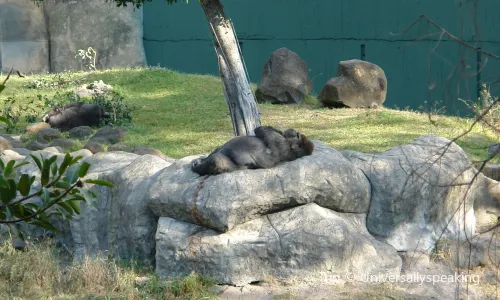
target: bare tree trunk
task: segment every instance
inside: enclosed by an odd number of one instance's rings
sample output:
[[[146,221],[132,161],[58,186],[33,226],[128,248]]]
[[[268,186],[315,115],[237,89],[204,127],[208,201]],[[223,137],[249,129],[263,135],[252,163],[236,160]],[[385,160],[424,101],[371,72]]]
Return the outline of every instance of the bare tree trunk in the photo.
[[[220,0],[202,0],[201,3],[214,36],[216,52],[219,63],[219,69],[223,84],[226,99],[230,112],[234,131],[236,136],[247,135],[252,133],[254,129],[260,125],[260,118],[256,102],[248,81],[243,64],[243,59],[240,54],[236,37],[231,23],[226,17]]]

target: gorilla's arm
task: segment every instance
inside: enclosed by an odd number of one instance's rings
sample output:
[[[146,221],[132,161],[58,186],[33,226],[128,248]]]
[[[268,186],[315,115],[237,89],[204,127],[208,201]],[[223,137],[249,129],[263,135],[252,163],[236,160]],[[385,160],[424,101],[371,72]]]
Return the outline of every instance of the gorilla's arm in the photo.
[[[250,136],[243,136],[233,138],[220,147],[215,149],[210,155],[204,158],[194,160],[191,167],[193,171],[201,175],[212,175],[244,169],[270,168],[276,164],[269,148],[265,145],[263,141],[256,137]]]

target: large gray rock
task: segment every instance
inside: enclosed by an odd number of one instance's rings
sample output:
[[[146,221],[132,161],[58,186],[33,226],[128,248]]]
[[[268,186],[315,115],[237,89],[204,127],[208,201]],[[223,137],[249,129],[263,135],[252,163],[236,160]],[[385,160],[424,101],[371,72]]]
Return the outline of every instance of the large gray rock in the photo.
[[[160,218],[156,235],[156,273],[162,277],[167,277],[188,275],[192,271],[212,277],[220,284],[244,285],[252,282],[264,280],[268,275],[281,279],[298,278],[303,281],[333,283],[346,278],[360,280],[368,274],[392,276],[400,274],[402,262],[394,248],[373,238],[365,228],[365,214],[342,214],[321,207],[315,204],[308,204],[281,212],[265,216],[237,226],[227,233],[221,234],[212,230],[171,218]]]
[[[142,9],[134,9],[133,5],[117,9],[116,5],[113,0],[108,2],[100,0],[72,1],[45,0],[43,4],[46,17],[48,21],[48,30],[50,34],[50,53],[51,71],[56,72],[67,70],[86,69],[79,59],[74,58],[79,49],[87,50],[90,46],[97,52],[96,59],[96,68],[101,69],[119,67],[145,65],[146,61],[142,38],[143,37],[142,22],[143,14]],[[36,24],[45,24],[42,22]]]
[[[38,7],[31,1],[7,0],[0,0],[0,71],[5,72],[9,72],[11,68],[26,73],[44,73],[49,71],[49,46],[47,34],[46,21],[42,7]]]
[[[488,183],[480,173],[469,189],[469,183],[477,172],[471,165],[465,152],[457,145],[444,138],[433,135],[424,135],[405,145],[395,147],[381,153],[366,154],[349,151],[343,151],[344,156],[361,169],[370,181],[372,189],[371,203],[367,219],[368,231],[395,247],[399,251],[417,250],[424,251],[432,251],[438,239],[465,239],[465,232],[470,237],[475,232],[476,220],[473,207],[475,202],[484,201],[484,197],[497,197],[489,192]]]
[[[338,70],[336,76],[328,81],[318,96],[319,101],[325,106],[330,107],[370,108],[380,107],[386,99],[387,89],[387,80],[384,71],[377,65],[365,61],[353,59],[355,60],[341,61],[338,65]]]
[[[274,104],[297,104],[303,102],[305,95],[309,94],[313,89],[313,84],[311,80],[308,76],[308,68],[306,62],[301,59],[296,53],[286,48],[281,48],[274,51],[271,56],[265,64],[260,82],[256,91],[256,97],[258,101],[265,102],[270,102]]]
[[[155,248],[154,236],[156,229],[157,218],[150,212],[145,199],[150,184],[148,178],[160,169],[167,167],[171,164],[155,156],[147,155],[142,156],[124,152],[109,152],[96,154],[84,160],[92,165],[86,178],[107,180],[115,184],[116,188],[110,188],[94,186],[92,190],[99,196],[95,206],[86,205],[84,202],[81,206],[82,212],[71,221],[71,230],[75,245],[75,260],[80,260],[84,254],[94,255],[100,251],[106,251],[115,258],[126,259],[135,259],[143,264],[150,265],[154,262]]]
[[[114,88],[110,85],[105,84],[102,80],[99,80],[89,84],[85,84],[76,88],[74,92],[76,96],[77,96],[81,98],[91,98],[95,96],[102,96],[113,89]]]
[[[236,171],[215,176],[201,177],[190,170],[190,160],[178,160],[174,165],[159,172],[152,179],[153,183],[150,188],[148,198],[151,209],[157,216],[174,218],[221,231],[227,231],[237,225],[283,209],[314,202],[321,206],[341,212],[364,213],[368,211],[370,195],[370,185],[364,174],[343,157],[341,153],[324,145],[318,141],[314,141],[315,149],[312,155],[281,164],[273,168],[265,169]]]

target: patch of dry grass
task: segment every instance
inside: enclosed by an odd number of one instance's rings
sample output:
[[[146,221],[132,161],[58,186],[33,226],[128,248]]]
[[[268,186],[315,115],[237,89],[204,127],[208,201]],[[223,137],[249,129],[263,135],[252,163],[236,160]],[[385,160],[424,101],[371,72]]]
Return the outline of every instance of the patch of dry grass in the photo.
[[[0,245],[0,299],[152,299],[211,299],[215,297],[207,290],[215,283],[211,280],[192,274],[186,277],[167,281],[161,280],[152,274],[152,269],[142,269],[133,264],[122,265],[101,255],[94,257],[84,257],[81,263],[64,266],[60,266],[61,258],[53,245],[49,241],[38,244],[31,245],[26,252],[17,251],[6,242]]]

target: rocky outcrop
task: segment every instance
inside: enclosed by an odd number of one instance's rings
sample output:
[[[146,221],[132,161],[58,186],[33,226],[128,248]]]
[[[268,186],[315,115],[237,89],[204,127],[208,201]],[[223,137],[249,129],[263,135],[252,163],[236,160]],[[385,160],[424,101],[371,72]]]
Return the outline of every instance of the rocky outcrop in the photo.
[[[498,207],[498,196],[490,191],[490,182],[472,166],[465,152],[456,144],[444,138],[433,135],[425,135],[408,144],[392,148],[384,152],[371,154],[343,151],[346,158],[362,170],[370,182],[372,195],[370,207],[367,218],[367,226],[370,233],[380,238],[393,246],[399,251],[419,250],[426,251],[433,249],[439,239],[465,239],[465,234],[472,236],[476,229],[476,218],[473,206],[491,202]]]
[[[124,152],[111,152],[107,153],[99,153],[84,160],[92,165],[86,178],[109,180],[117,187],[112,189],[97,186],[93,191],[99,196],[96,207],[83,204],[81,215],[75,217],[71,224],[71,231],[75,244],[75,259],[81,259],[84,254],[94,255],[99,251],[106,251],[114,257],[122,259],[135,259],[143,264],[150,265],[154,264],[155,248],[155,235],[157,219],[148,208],[146,198],[150,183],[147,179],[159,170],[171,164],[155,156],[147,155],[142,156]]]
[[[325,106],[330,107],[371,108],[381,107],[386,99],[387,89],[387,79],[384,72],[379,66],[369,62],[354,59],[354,60],[341,61],[338,65],[338,69],[336,77],[330,79],[322,89],[318,97],[319,101]]]
[[[498,249],[492,249],[488,239],[475,234],[476,228],[499,214],[499,183],[485,177],[474,169],[461,147],[448,140],[434,135],[424,135],[405,145],[395,147],[380,153],[339,152],[315,140],[315,150],[311,155],[267,169],[243,170],[212,176],[199,176],[190,170],[190,162],[198,156],[186,157],[171,163],[152,155],[139,155],[120,151],[94,154],[84,150],[78,151],[91,166],[86,178],[107,180],[115,184],[117,188],[91,187],[98,199],[93,206],[82,203],[80,213],[71,221],[58,224],[62,231],[57,240],[75,250],[75,259],[104,250],[113,258],[134,259],[145,265],[156,264],[156,273],[162,277],[180,276],[195,272],[215,278],[218,283],[240,285],[263,280],[268,276],[283,280],[300,279],[304,281],[332,283],[348,276],[348,280],[362,280],[368,276],[395,276],[410,269],[402,270],[401,256],[412,260],[443,249],[464,249],[449,258],[456,266],[464,267],[498,263],[489,256]],[[2,158],[31,161],[30,152],[25,149],[4,150]],[[45,157],[56,155],[59,163],[64,156],[58,148],[34,152]],[[38,176],[39,172],[33,163],[20,167],[20,172]],[[467,240],[477,243],[469,247]],[[448,241],[457,244],[444,245]]]
[[[311,80],[308,76],[308,68],[306,62],[301,59],[296,53],[286,48],[281,48],[274,51],[264,66],[261,80],[256,91],[256,97],[259,102],[270,102],[274,104],[295,104],[302,103],[306,95],[310,93],[313,89],[313,84]]]
[[[303,281],[321,281],[326,284],[335,282],[349,274],[353,280],[359,280],[367,274],[379,275],[384,274],[395,276],[400,273],[402,263],[394,248],[373,238],[365,229],[365,214],[346,214],[338,213],[311,203],[281,212],[267,215],[237,226],[232,230],[223,234],[192,224],[169,218],[160,218],[156,235],[157,248],[156,257],[156,273],[163,277],[188,275],[193,269],[215,279],[219,283],[243,285],[253,282],[263,281],[268,275],[280,279],[299,278]]]
[[[152,210],[157,216],[174,218],[224,232],[232,229],[237,225],[277,211],[309,203],[316,203],[320,206],[341,212],[356,213],[366,213],[369,207],[370,191],[369,183],[363,173],[342,156],[340,152],[326,146],[320,142],[314,141],[315,149],[313,154],[288,163],[283,163],[273,168],[267,169],[238,171],[209,177],[201,177],[190,169],[190,161],[179,161],[174,165],[159,172],[151,179],[153,183],[150,188],[147,197]]]

